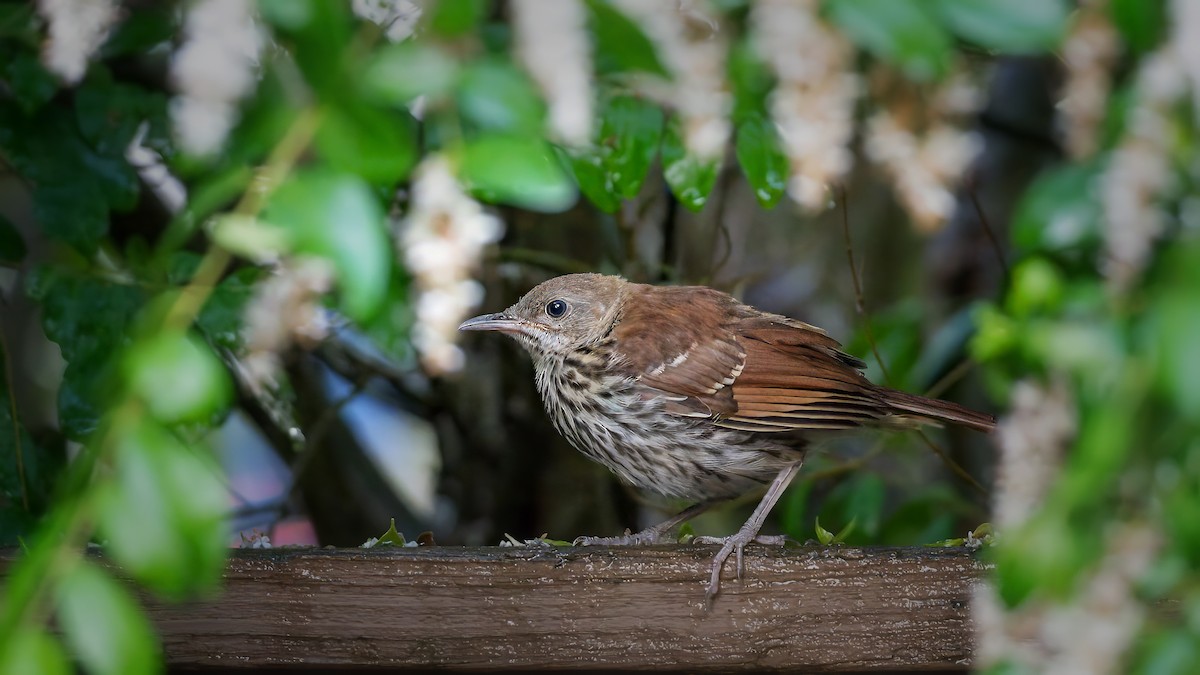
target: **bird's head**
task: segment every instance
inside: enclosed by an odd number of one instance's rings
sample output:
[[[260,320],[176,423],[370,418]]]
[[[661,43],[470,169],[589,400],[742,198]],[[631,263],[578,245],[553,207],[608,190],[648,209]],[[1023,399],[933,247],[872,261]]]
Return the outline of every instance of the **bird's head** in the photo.
[[[619,277],[596,274],[571,274],[550,279],[532,289],[515,304],[502,312],[475,317],[461,324],[459,330],[498,331],[514,336],[537,361],[546,357],[560,356],[600,341],[611,329],[618,318],[621,302],[626,294],[629,283]]]

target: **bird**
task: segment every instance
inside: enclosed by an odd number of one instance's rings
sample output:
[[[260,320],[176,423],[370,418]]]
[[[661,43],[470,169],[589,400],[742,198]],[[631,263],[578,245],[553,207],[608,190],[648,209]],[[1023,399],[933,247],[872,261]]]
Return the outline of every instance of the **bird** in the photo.
[[[990,433],[996,418],[954,403],[923,397],[876,385],[864,375],[866,362],[843,351],[840,344],[819,327],[744,304],[726,293],[703,286],[663,286],[634,283],[617,276],[583,272],[554,277],[534,287],[507,310],[465,320],[459,330],[499,332],[514,337],[533,359],[536,386],[555,428],[577,449],[633,486],[692,503],[688,508],[659,524],[636,533],[612,537],[579,537],[576,545],[646,545],[664,542],[676,527],[715,506],[768,486],[752,515],[736,533],[727,537],[698,537],[696,542],[722,544],[713,560],[704,600],[709,609],[720,590],[722,569],[735,552],[737,579],[744,577],[743,552],[748,543],[783,544],[785,537],[759,535],[767,516],[800,469],[811,445],[834,433],[865,427],[904,428],[948,423]]]

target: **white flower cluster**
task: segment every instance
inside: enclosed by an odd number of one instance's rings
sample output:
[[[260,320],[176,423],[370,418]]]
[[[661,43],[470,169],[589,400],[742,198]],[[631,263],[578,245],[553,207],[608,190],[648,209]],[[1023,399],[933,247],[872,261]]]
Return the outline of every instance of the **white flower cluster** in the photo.
[[[1136,594],[1135,583],[1148,572],[1162,543],[1161,535],[1149,525],[1125,523],[1108,532],[1106,550],[1097,567],[1087,575],[1074,597],[1067,602],[1031,601],[1014,610],[1005,610],[992,585],[982,583],[976,587],[972,601],[972,612],[977,635],[976,666],[982,669],[1006,661],[1015,664],[1019,671],[1079,675],[1108,675],[1122,672],[1123,657],[1143,623],[1145,611]]]
[[[647,92],[675,108],[682,119],[684,144],[689,154],[703,161],[719,160],[724,154],[731,132],[729,117],[732,101],[725,78],[727,46],[718,15],[708,4],[707,0],[682,0],[678,2],[631,0],[616,0],[615,4],[626,14],[635,20],[654,43],[664,66],[675,78],[664,91],[647,84]]]
[[[1010,414],[999,423],[996,434],[1000,451],[993,508],[993,522],[1000,531],[1023,524],[1040,506],[1045,496],[1059,475],[1062,459],[1076,432],[1076,412],[1066,382],[1056,381],[1048,388],[1030,381],[1021,381],[1014,387]]]
[[[1073,158],[1086,158],[1096,152],[1098,131],[1108,105],[1108,97],[1111,87],[1111,71],[1120,53],[1120,40],[1109,16],[1108,0],[1084,0],[1061,50],[1065,71],[1065,79],[1059,109],[1068,152]]]
[[[411,0],[352,0],[352,10],[355,15],[362,19],[376,24],[383,28],[385,37],[392,42],[401,42],[412,35],[422,14],[422,7]]]
[[[1158,201],[1172,185],[1173,175],[1170,164],[1170,153],[1173,147],[1171,114],[1175,105],[1187,92],[1187,76],[1174,40],[1143,59],[1136,77],[1135,88],[1136,104],[1128,111],[1125,134],[1112,154],[1102,182],[1102,204],[1105,216],[1106,251],[1105,270],[1111,290],[1122,292],[1138,279],[1150,256],[1154,242],[1162,232],[1166,216]]]
[[[320,304],[320,297],[331,289],[334,278],[333,266],[323,258],[301,257],[283,261],[269,278],[259,284],[244,311],[244,341],[246,353],[241,360],[242,374],[250,386],[257,392],[275,388],[281,365],[280,355],[294,342],[307,349],[313,348],[328,335],[330,328],[328,316]]]
[[[412,190],[412,205],[399,237],[402,254],[418,291],[413,341],[427,370],[434,375],[461,370],[465,357],[457,344],[459,325],[483,300],[483,287],[471,276],[481,259],[484,247],[499,240],[503,232],[503,223],[464,193],[445,157],[435,154],[427,157],[416,170]]]
[[[920,135],[901,123],[896,115],[885,109],[873,114],[867,123],[864,145],[865,154],[874,163],[882,168],[891,181],[900,202],[920,230],[927,232],[936,230],[952,216],[956,202],[953,189],[982,145],[977,137],[941,119]]]
[[[43,51],[42,60],[47,69],[59,76],[66,84],[75,84],[85,75],[89,58],[101,46],[108,35],[109,29],[117,17],[117,4],[112,0],[38,0],[38,10],[48,23],[49,35]]]
[[[859,77],[853,72],[854,47],[843,35],[826,24],[819,16],[820,4],[817,0],[762,0],[753,6],[751,17],[752,34],[758,51],[777,76],[778,84],[770,99],[770,111],[780,133],[791,170],[788,192],[792,199],[809,210],[820,210],[828,205],[827,185],[842,178],[852,168],[853,156],[848,146],[854,132],[854,108],[861,89]]]
[[[228,133],[236,122],[238,101],[252,91],[257,81],[256,69],[264,40],[254,21],[254,4],[252,0],[198,0],[189,7],[184,22],[184,42],[174,55],[171,66],[171,78],[179,95],[171,102],[171,115],[176,136],[182,149],[196,155],[210,155],[220,149]]]
[[[549,123],[552,134],[566,144],[577,146],[590,142],[593,122],[591,44],[587,27],[587,15],[581,0],[513,0],[511,7],[517,57],[540,87],[549,105]]]

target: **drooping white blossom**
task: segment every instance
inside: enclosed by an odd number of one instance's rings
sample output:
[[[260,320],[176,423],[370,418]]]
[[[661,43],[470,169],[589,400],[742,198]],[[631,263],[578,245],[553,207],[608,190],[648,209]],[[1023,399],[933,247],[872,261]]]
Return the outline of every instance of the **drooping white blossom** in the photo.
[[[516,52],[518,58],[540,87],[548,102],[550,131],[561,141],[569,145],[584,145],[590,140],[593,125],[591,44],[587,24],[587,15],[581,0],[513,0],[511,5]]]
[[[1014,387],[1010,413],[998,425],[996,436],[1000,450],[993,507],[993,521],[1000,531],[1021,525],[1038,509],[1058,477],[1065,454],[1076,433],[1076,411],[1066,384],[1060,380],[1048,387],[1029,381],[1021,381]]]
[[[483,301],[483,288],[472,276],[478,266],[485,247],[499,239],[503,232],[503,223],[464,193],[445,157],[435,154],[427,157],[416,170],[413,184],[411,209],[401,228],[399,243],[408,270],[412,273],[417,292],[416,307],[416,324],[413,329],[413,341],[427,370],[434,375],[461,370],[465,357],[457,344],[459,324]]]
[[[853,166],[853,157],[849,144],[854,132],[854,108],[861,89],[859,78],[853,70],[854,47],[843,35],[826,24],[819,15],[820,3],[816,0],[759,0],[750,12],[752,35],[759,53],[779,80],[769,102],[771,116],[778,128],[790,167],[788,192],[792,199],[809,210],[820,210],[828,204],[828,185],[841,179]]]
[[[241,360],[242,374],[251,387],[258,391],[273,390],[276,386],[282,362],[281,355],[294,343],[311,350],[327,336],[330,330],[329,316],[321,305],[321,296],[329,292],[334,281],[334,268],[326,259],[313,257],[285,258],[266,280],[258,284],[243,312],[243,331],[245,354]]]
[[[86,73],[88,60],[104,42],[118,14],[117,2],[111,0],[38,0],[38,10],[48,23],[49,34],[41,57],[47,69],[59,76],[67,84],[76,84]]]
[[[184,42],[172,58],[171,78],[178,95],[172,101],[170,110],[175,133],[181,147],[187,152],[198,155],[209,155],[220,149],[226,136],[237,120],[237,102],[252,91],[257,81],[257,66],[263,39],[254,21],[254,3],[250,0],[198,0],[189,6],[184,21]]]
[[[664,67],[674,76],[672,82],[665,86],[661,83],[646,83],[646,92],[674,108],[682,120],[684,145],[689,154],[705,161],[722,158],[731,133],[730,114],[732,102],[725,76],[728,38],[722,29],[720,17],[705,0],[682,0],[678,2],[631,0],[616,0],[615,4],[627,15],[634,19],[653,42]]]
[[[1099,128],[1106,110],[1112,81],[1111,72],[1120,54],[1119,37],[1110,17],[1107,0],[1088,0],[1083,3],[1065,40],[1061,51],[1065,73],[1065,81],[1059,106],[1067,150],[1075,158],[1088,157],[1096,151]]]

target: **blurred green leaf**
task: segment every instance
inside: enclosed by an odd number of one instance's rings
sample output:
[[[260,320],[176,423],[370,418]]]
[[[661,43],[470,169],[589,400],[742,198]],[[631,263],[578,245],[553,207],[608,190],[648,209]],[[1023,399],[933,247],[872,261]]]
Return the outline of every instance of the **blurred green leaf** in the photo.
[[[855,529],[850,531],[862,535],[849,543],[871,543],[874,537],[878,534],[882,521],[885,493],[884,483],[878,474],[864,471],[855,474],[835,487],[826,498],[821,510],[827,521],[855,523]],[[849,532],[838,540],[846,543]]]
[[[283,227],[290,237],[297,252],[319,255],[334,263],[341,290],[341,306],[349,317],[356,320],[366,320],[379,310],[385,298],[392,260],[391,244],[386,232],[382,207],[369,188],[360,180],[350,175],[317,169],[296,173],[273,194],[263,214],[263,221]]]
[[[415,124],[407,113],[385,112],[366,105],[346,104],[331,107],[323,117],[314,140],[317,150],[333,168],[355,174],[370,182],[390,186],[407,176],[416,160]]]
[[[768,97],[775,84],[775,78],[766,64],[759,55],[754,45],[747,39],[742,39],[733,45],[729,53],[728,71],[729,81],[733,89],[734,99],[733,119],[736,124],[749,117],[762,117],[767,116]]]
[[[1097,545],[1098,533],[1089,533],[1067,523],[1058,510],[1044,510],[1018,529],[1006,533],[1004,537],[992,550],[996,566],[996,584],[998,594],[1007,607],[1016,607],[1035,595],[1062,598],[1069,593],[1078,574],[1099,552]]]
[[[126,375],[133,392],[139,396],[155,418],[166,423],[185,422],[201,422],[211,418],[229,405],[232,392],[231,382],[222,364],[207,344],[188,334],[163,331],[144,339],[127,353],[124,364]]]
[[[818,541],[823,545],[831,545],[834,541],[834,534],[822,527],[818,516],[815,521],[815,531]]]
[[[12,223],[2,215],[0,215],[0,263],[20,263],[28,252],[23,238]]]
[[[959,517],[967,512],[968,508],[962,498],[956,495],[947,486],[937,486],[919,492],[897,506],[881,524],[878,541],[883,544],[907,546],[923,544],[949,538],[955,534],[955,523]]]
[[[1013,242],[1025,252],[1042,251],[1059,252],[1079,247],[1088,247],[1099,242],[1100,209],[1095,192],[1102,169],[1097,163],[1082,164],[1065,164],[1042,173],[1030,187],[1018,203],[1013,218]]]
[[[1139,645],[1137,650],[1136,667],[1129,671],[1138,675],[1193,675],[1197,663],[1200,659],[1200,641],[1196,640],[1195,630],[1180,626],[1161,628],[1153,633]]]
[[[457,99],[462,115],[480,130],[536,136],[542,133],[545,114],[545,107],[532,81],[521,71],[509,63],[496,59],[473,62],[464,71],[457,87]]]
[[[720,164],[717,160],[703,161],[687,154],[683,144],[682,133],[678,119],[673,117],[668,124],[663,138],[661,150],[664,169],[664,176],[672,192],[684,207],[697,212],[702,209],[715,185]]]
[[[472,190],[488,201],[506,203],[538,211],[557,212],[569,208],[575,201],[577,195],[571,182],[545,142],[531,138],[489,135],[467,143],[463,151],[460,168],[460,176]]]
[[[159,646],[152,627],[131,596],[115,579],[86,560],[78,562],[59,584],[56,597],[58,622],[68,644],[89,673],[97,675],[139,675],[159,672],[161,666]]]
[[[42,326],[48,339],[57,344],[67,364],[59,391],[59,423],[64,434],[72,440],[84,440],[98,425],[101,412],[112,392],[115,357],[129,341],[128,331],[134,317],[145,302],[144,292],[138,287],[51,273],[31,278],[30,295],[42,303]]]
[[[5,3],[0,5],[0,38],[11,38],[21,41],[28,45],[35,45],[40,41],[39,28],[39,19],[34,10],[34,6],[28,3]]]
[[[490,9],[491,3],[487,0],[440,0],[432,4],[430,16],[428,20],[430,28],[436,33],[446,37],[458,37],[466,34],[476,27],[485,17]]]
[[[427,96],[433,104],[450,92],[458,77],[458,64],[438,46],[406,41],[401,43],[388,45],[376,51],[365,66],[361,75],[362,88],[368,97],[397,106],[406,106],[420,96]]]
[[[1136,52],[1146,52],[1156,47],[1160,42],[1167,24],[1165,3],[1160,0],[1111,0],[1109,4],[1109,12],[1114,23],[1129,46]]]
[[[49,501],[65,462],[64,454],[60,448],[55,451],[36,442],[19,417],[20,413],[8,388],[12,381],[6,369],[11,357],[5,353],[4,343],[0,340],[0,504],[8,505],[0,508],[0,546],[11,546],[18,543],[19,538],[29,536],[49,505]]]
[[[42,64],[35,51],[20,50],[8,58],[0,58],[0,79],[6,82],[17,103],[25,114],[31,114],[35,112],[51,99],[58,90],[58,81]]]
[[[1007,53],[1037,53],[1051,51],[1057,47],[1066,31],[1067,20],[1074,6],[1066,0],[936,0],[937,10],[947,25],[961,38],[984,47]]]
[[[0,655],[0,673],[40,675],[72,675],[75,671],[58,641],[39,627],[26,625],[18,628],[17,634],[8,638],[10,650]]]
[[[349,3],[320,0],[259,0],[259,10],[264,19],[275,26],[274,37],[280,44],[289,48],[289,52],[309,83],[327,100],[340,100],[346,90],[352,87],[352,80],[346,76],[345,58],[351,52],[348,48],[353,34],[353,24],[349,10]]]
[[[737,127],[736,146],[736,155],[760,205],[765,208],[773,208],[785,193],[789,167],[787,159],[781,148],[781,140],[773,123],[762,116],[752,115],[745,118]]]
[[[598,145],[604,148],[605,165],[612,188],[626,198],[636,197],[644,182],[650,166],[658,152],[663,129],[663,113],[658,105],[638,97],[621,95],[608,98],[603,102],[600,112],[600,128]]]
[[[1062,301],[1064,292],[1064,280],[1060,271],[1054,264],[1043,258],[1035,257],[1023,261],[1013,269],[1011,285],[1006,301],[1006,305],[1014,317],[1021,318],[1042,311],[1054,311]]]
[[[893,63],[914,80],[925,81],[939,78],[948,71],[952,55],[952,41],[933,13],[934,7],[925,0],[826,0],[824,7],[830,19],[858,45],[883,60]]]
[[[137,11],[125,13],[123,20],[116,24],[100,50],[100,57],[105,59],[132,54],[141,54],[170,41],[175,34],[177,26],[175,14],[169,6],[141,6]]]
[[[615,189],[611,184],[611,175],[607,169],[605,160],[601,152],[590,149],[579,150],[573,149],[559,149],[559,155],[571,170],[573,176],[582,193],[598,208],[607,213],[614,213],[620,208],[621,200]]]
[[[252,267],[245,267],[234,272],[220,282],[209,297],[197,318],[196,324],[210,342],[215,346],[236,351],[242,347],[242,334],[243,316],[246,303],[253,294],[255,285],[264,274],[262,270]]]
[[[597,71],[603,74],[638,71],[669,77],[669,73],[663,66],[652,43],[635,23],[605,0],[586,0],[594,42],[595,63]]]
[[[9,163],[26,179],[38,187],[33,193],[35,218],[43,231],[52,237],[63,240],[88,256],[97,249],[99,241],[108,231],[109,209],[128,209],[136,203],[139,186],[136,174],[125,159],[123,146],[118,152],[111,144],[103,143],[104,153],[89,147],[82,137],[74,115],[64,106],[49,106],[34,117],[27,117],[13,106],[0,106],[0,148]],[[107,114],[97,109],[93,114]],[[76,167],[68,172],[62,167]]]
[[[220,467],[203,450],[185,447],[169,432],[150,419],[142,418],[131,428],[119,430],[113,460],[113,481],[100,498],[98,528],[106,543],[108,553],[139,581],[168,596],[177,598],[214,588],[220,581],[226,547],[227,495],[219,477]]]

